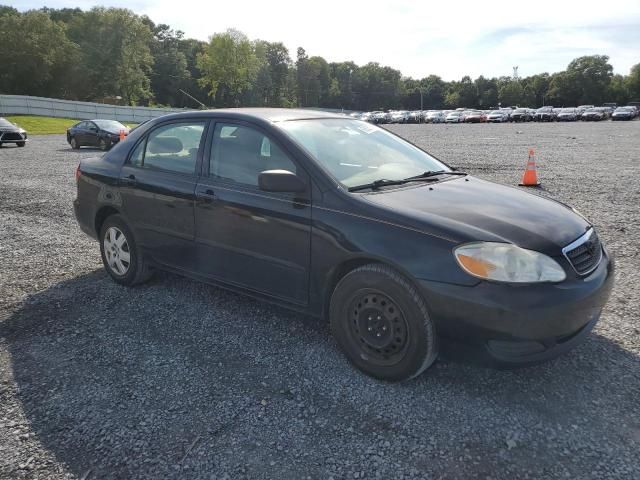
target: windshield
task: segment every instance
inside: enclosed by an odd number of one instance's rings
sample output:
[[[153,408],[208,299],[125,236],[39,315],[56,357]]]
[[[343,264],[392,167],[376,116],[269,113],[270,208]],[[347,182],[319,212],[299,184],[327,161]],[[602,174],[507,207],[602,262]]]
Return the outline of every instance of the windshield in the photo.
[[[574,113],[575,111],[575,109],[571,108],[566,108],[561,110],[561,113]]]
[[[449,171],[449,168],[423,151],[383,129],[358,120],[344,119],[315,119],[313,120],[297,120],[282,122],[277,125],[308,151],[334,178],[347,187],[365,184],[381,179],[392,180],[399,180],[418,175],[428,171]]]
[[[106,130],[113,130],[117,131],[122,130],[127,130],[128,128],[119,122],[110,120],[96,120],[92,121],[101,129]]]
[[[10,122],[7,120],[3,118],[0,118],[0,127],[13,127],[14,125]]]

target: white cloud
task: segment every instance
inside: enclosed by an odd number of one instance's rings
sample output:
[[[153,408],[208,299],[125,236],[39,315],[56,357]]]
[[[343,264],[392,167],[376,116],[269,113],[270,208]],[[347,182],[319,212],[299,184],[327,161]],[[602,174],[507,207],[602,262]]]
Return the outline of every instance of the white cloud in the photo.
[[[640,61],[640,3],[636,0],[619,0],[610,2],[541,0],[529,3],[509,1],[480,2],[473,0],[446,2],[420,2],[407,0],[381,1],[324,0],[316,2],[302,2],[298,0],[236,0],[225,2],[195,1],[184,0],[177,5],[175,0],[113,0],[108,5],[124,6],[149,17],[157,23],[167,23],[186,32],[186,36],[206,40],[211,34],[233,28],[243,31],[251,38],[285,42],[294,58],[297,46],[303,46],[309,55],[321,55],[329,61],[353,60],[360,65],[373,60],[399,69],[406,75],[419,77],[437,73],[448,80],[457,79],[466,74],[491,76],[510,75],[512,65],[519,65],[521,75],[562,70],[576,56],[588,54],[608,54],[616,72],[627,73],[631,65]],[[54,0],[45,3],[48,7],[75,6],[88,8],[97,2]],[[44,2],[20,0],[19,8],[40,8]]]

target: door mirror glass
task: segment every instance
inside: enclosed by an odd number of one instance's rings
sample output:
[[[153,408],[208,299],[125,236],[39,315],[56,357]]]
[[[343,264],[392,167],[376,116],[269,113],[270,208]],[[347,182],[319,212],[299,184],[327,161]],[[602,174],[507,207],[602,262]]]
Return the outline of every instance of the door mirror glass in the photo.
[[[306,189],[304,182],[295,174],[287,170],[268,170],[260,173],[258,179],[259,188],[264,191],[273,192],[302,192]]]

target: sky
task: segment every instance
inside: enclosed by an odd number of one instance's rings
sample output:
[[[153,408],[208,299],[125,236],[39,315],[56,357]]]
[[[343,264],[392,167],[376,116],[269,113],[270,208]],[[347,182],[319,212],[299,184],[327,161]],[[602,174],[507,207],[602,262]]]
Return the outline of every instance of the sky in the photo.
[[[228,0],[224,1],[164,0],[106,0],[102,2],[83,0],[18,1],[0,0],[0,4],[8,4],[22,11],[46,6],[51,8],[78,7],[85,9],[98,5],[128,8],[139,14],[146,14],[156,23],[165,23],[185,32],[186,37],[207,40],[210,35],[233,27],[253,39],[284,42],[294,60],[297,48],[302,45],[309,56],[320,55],[330,62],[351,60],[360,65],[373,61],[399,69],[404,75],[419,78],[435,73],[447,81],[459,80],[463,75],[492,77],[512,75],[514,65],[522,77],[544,72],[551,73],[565,69],[571,60],[582,55],[604,54],[609,56],[615,73],[628,74],[631,66],[640,62],[640,0],[536,0],[532,1],[472,0],[440,1],[410,0],[323,0],[316,2],[300,0]]]

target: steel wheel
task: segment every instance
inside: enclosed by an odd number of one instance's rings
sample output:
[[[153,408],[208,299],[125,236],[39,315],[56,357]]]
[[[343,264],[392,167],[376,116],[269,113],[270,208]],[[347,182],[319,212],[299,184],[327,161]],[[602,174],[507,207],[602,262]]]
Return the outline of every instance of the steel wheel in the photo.
[[[108,147],[106,140],[103,138],[102,137],[99,141],[99,149],[103,151],[105,151],[109,148]]]
[[[349,324],[351,337],[359,347],[364,355],[368,357],[370,362],[380,365],[394,365],[403,358],[406,352],[408,333],[407,323],[403,313],[394,301],[383,293],[373,290],[369,290],[357,293],[351,303],[349,312],[351,316]]]
[[[114,226],[108,228],[105,234],[103,242],[104,251],[109,268],[117,275],[122,276],[126,275],[130,266],[130,251],[129,244],[125,236],[121,230]]]

